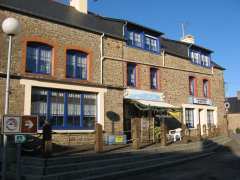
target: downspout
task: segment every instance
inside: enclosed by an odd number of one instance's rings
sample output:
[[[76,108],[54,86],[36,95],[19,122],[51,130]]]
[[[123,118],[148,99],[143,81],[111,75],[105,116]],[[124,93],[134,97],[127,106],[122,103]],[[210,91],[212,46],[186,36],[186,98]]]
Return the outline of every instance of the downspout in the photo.
[[[162,53],[163,61],[163,67],[165,67],[165,49],[162,49]]]
[[[122,75],[123,73],[122,77],[123,75],[122,82],[123,88],[125,85],[125,65],[124,67],[125,63],[122,62],[122,73],[123,71]],[[124,22],[126,23],[124,23],[122,31],[124,40],[127,38],[124,36],[126,36],[125,32],[126,32],[127,21]],[[122,44],[122,59],[124,59],[124,45],[125,41],[123,41]]]
[[[190,57],[190,48],[194,45],[191,43],[188,47],[188,57]]]
[[[125,40],[125,30],[128,22],[126,20],[123,26],[123,36]]]
[[[103,66],[104,54],[103,39],[105,35],[104,32],[101,36],[100,49],[100,59],[101,73],[101,81],[100,79],[102,85],[103,83]]]

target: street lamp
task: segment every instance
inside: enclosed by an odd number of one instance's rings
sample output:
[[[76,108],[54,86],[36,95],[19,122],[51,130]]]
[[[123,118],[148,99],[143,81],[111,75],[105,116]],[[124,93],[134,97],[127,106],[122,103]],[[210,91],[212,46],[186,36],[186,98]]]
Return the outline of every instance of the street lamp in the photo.
[[[9,39],[8,53],[7,70],[6,84],[5,95],[5,107],[4,114],[7,115],[8,115],[9,111],[9,96],[10,78],[10,70],[11,60],[12,42],[12,37],[18,34],[20,30],[20,24],[17,19],[13,18],[10,17],[5,19],[2,24],[2,29],[5,34],[8,35]],[[3,132],[3,143],[2,162],[2,180],[4,180],[7,178],[5,177],[6,171],[6,155],[7,141],[7,137]]]

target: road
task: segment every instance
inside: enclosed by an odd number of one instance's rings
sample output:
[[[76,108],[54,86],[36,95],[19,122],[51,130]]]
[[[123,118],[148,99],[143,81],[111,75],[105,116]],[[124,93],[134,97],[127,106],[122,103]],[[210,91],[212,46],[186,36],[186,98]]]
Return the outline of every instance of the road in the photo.
[[[196,160],[172,167],[163,169],[158,171],[150,172],[146,172],[143,174],[132,176],[127,177],[129,178],[124,178],[124,180],[128,179],[133,180],[139,180],[143,179],[148,180],[240,180],[240,137],[236,137],[235,140],[227,144],[225,148],[217,151],[214,155],[201,159]]]

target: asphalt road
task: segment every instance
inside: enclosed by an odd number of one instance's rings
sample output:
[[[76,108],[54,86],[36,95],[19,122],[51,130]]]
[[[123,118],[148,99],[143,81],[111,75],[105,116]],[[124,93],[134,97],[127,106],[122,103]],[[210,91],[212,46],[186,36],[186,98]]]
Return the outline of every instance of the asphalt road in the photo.
[[[161,170],[152,172],[146,172],[143,174],[139,174],[134,176],[130,176],[127,178],[121,178],[125,180],[127,179],[134,180],[191,180],[240,180],[240,137],[237,138],[225,146],[227,147],[217,151],[214,155],[201,159],[196,160],[179,165],[174,166],[169,168],[165,168]]]

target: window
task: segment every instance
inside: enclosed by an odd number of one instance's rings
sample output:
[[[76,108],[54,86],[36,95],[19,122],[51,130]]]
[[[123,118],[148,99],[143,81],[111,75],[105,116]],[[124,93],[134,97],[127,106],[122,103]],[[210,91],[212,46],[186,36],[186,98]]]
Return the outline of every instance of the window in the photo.
[[[60,91],[51,91],[49,92],[50,96],[50,100],[49,104],[50,108],[50,114],[49,119],[53,127],[63,127],[64,125],[64,93]]]
[[[88,54],[73,50],[68,50],[67,53],[67,77],[70,78],[74,78],[83,80],[87,80],[87,55]]]
[[[158,43],[156,38],[152,37],[146,35],[145,38],[145,49],[148,50],[155,52],[158,52]]]
[[[186,126],[189,128],[194,128],[194,109],[185,109],[185,116]]]
[[[158,87],[158,70],[154,68],[151,68],[150,71],[150,77],[151,89],[157,89]]]
[[[52,51],[52,47],[49,46],[45,44],[32,42],[29,42],[27,45],[27,58],[26,62],[27,62],[26,68],[26,72],[44,74],[49,74],[51,73],[51,69]]]
[[[90,130],[94,129],[95,125],[97,112],[96,109],[96,94],[84,93],[68,91],[60,90],[33,88],[32,93],[32,97],[31,114],[39,116],[39,122],[41,128],[45,120],[49,120],[54,130],[55,129],[85,129]]]
[[[209,84],[208,80],[203,80],[203,93],[204,97],[209,97]]]
[[[215,111],[211,110],[207,110],[207,120],[208,126],[213,126],[214,124],[214,119],[213,112]]]
[[[191,50],[190,53],[190,57],[193,63],[204,67],[211,67],[211,61],[210,54],[204,53],[199,51]]]
[[[44,122],[48,117],[47,118],[48,112],[47,106],[48,98],[48,91],[46,90],[42,90],[34,89],[36,90],[32,91],[32,96],[31,113],[34,115],[38,115],[39,117],[39,125],[42,126]]]
[[[94,128],[95,123],[96,111],[96,99],[95,95],[89,94],[85,94],[84,97],[84,109],[83,126],[88,129]]]
[[[136,65],[134,64],[128,64],[127,67],[127,86],[137,87],[136,86]]]
[[[142,36],[140,32],[130,31],[128,33],[128,44],[133,46],[140,47],[141,49],[142,45]]]
[[[196,79],[193,77],[189,77],[189,92],[190,96],[196,96]]]
[[[146,50],[149,51],[157,53],[161,52],[160,51],[160,45],[159,38],[157,37],[151,36],[147,34],[145,34],[145,32],[138,31],[134,30],[127,30],[126,33],[127,44],[131,46],[141,48]]]

